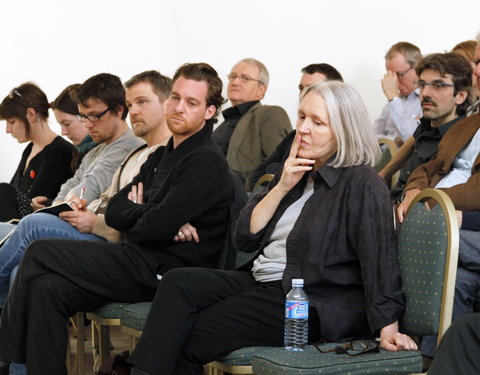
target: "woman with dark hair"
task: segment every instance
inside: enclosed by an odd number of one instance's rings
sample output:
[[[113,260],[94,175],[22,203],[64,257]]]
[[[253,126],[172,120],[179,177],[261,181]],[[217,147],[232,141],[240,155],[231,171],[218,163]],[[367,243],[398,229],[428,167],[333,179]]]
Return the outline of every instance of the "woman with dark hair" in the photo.
[[[17,218],[21,218],[28,214],[33,212],[32,204],[32,198],[39,196],[44,196],[52,200],[57,194],[62,183],[72,176],[71,162],[73,146],[51,130],[48,124],[49,104],[45,94],[35,83],[27,82],[13,89],[3,100],[0,105],[0,120],[6,120],[6,131],[20,143],[30,142],[24,150],[20,163],[10,183],[0,183],[0,221],[6,221]]]
[[[77,118],[78,113],[77,97],[80,84],[73,84],[66,87],[50,105],[50,106],[54,113],[55,117],[61,128],[62,135],[68,137],[75,147],[73,160],[72,161],[72,168],[74,172],[79,166],[84,155],[97,145],[89,135],[84,123]]]

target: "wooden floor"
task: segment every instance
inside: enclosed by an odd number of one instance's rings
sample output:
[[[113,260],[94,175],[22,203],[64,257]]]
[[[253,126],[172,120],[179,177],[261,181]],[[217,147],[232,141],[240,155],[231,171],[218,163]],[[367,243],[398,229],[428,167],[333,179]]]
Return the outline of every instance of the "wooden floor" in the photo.
[[[111,333],[111,339],[113,347],[112,354],[121,352],[128,349],[129,341],[128,336],[121,332],[120,327],[111,327],[110,331]],[[75,374],[78,375],[94,375],[94,367],[92,350],[91,333],[91,327],[89,326],[85,328],[86,341],[85,344],[86,357],[85,355],[85,369],[86,369],[84,374]],[[75,363],[76,351],[76,337],[70,336],[71,358],[71,364]]]

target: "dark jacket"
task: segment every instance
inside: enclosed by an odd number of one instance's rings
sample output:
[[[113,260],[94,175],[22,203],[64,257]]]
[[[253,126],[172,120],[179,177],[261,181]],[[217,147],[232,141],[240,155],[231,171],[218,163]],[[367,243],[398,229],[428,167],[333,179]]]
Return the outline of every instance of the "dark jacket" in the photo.
[[[400,319],[405,307],[404,295],[402,288],[394,230],[390,194],[383,181],[371,168],[364,166],[345,168],[335,168],[325,165],[314,173],[314,193],[306,202],[288,236],[286,244],[287,262],[282,281],[285,294],[291,288],[291,278],[304,278],[305,290],[309,296],[311,308],[316,312],[311,316],[318,317],[321,338],[334,341],[371,337],[384,327]],[[261,251],[268,242],[276,224],[287,208],[302,195],[306,183],[307,175],[284,197],[272,218],[263,230],[254,235],[249,230],[251,213],[256,205],[280,179],[278,172],[267,189],[257,195],[241,213],[236,223],[234,234],[234,243],[239,251]]]
[[[229,209],[233,199],[233,185],[225,158],[219,149],[211,139],[212,123],[207,123],[204,128],[187,139],[174,149],[172,138],[165,148],[160,148],[151,155],[132,182],[122,189],[110,200],[105,213],[106,224],[124,233],[129,243],[154,254],[158,262],[158,273],[163,274],[170,268],[187,266],[216,267],[225,234]],[[201,242],[174,242],[173,238],[181,226],[188,222],[196,228]],[[133,185],[138,185],[139,181],[144,183],[144,204],[137,204],[126,198]]]

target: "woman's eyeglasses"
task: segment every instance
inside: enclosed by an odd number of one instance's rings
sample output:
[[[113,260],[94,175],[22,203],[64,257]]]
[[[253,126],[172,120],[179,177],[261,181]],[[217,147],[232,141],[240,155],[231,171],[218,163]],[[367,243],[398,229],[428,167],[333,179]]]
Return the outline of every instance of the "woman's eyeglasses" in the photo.
[[[321,353],[331,353],[335,352],[337,354],[346,354],[350,356],[354,356],[367,353],[376,353],[380,351],[377,343],[373,341],[361,340],[354,340],[341,345],[338,345],[333,348],[328,344],[315,343],[314,345],[317,350]]]

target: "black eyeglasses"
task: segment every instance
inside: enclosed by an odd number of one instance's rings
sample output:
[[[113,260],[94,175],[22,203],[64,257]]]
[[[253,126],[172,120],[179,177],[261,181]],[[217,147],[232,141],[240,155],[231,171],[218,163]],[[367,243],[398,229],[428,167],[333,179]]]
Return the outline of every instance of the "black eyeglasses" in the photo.
[[[98,122],[101,118],[103,116],[111,109],[109,108],[107,108],[107,109],[100,113],[93,115],[89,115],[77,114],[76,117],[79,121],[84,122],[85,122],[87,118],[90,122]]]
[[[415,84],[416,87],[421,90],[425,89],[428,85],[431,89],[436,90],[440,90],[449,87],[455,87],[455,85],[442,82],[443,81],[433,81],[429,83],[428,83],[424,81],[416,81]]]
[[[396,74],[398,78],[402,78],[412,69],[414,68],[411,67],[406,70],[402,72],[396,72]]]
[[[235,73],[231,73],[227,75],[227,77],[229,81],[233,81],[238,78],[240,82],[245,83],[250,81],[254,81],[264,84],[262,81],[255,79],[246,75],[239,75]]]
[[[350,356],[354,356],[367,353],[376,353],[380,351],[379,347],[377,343],[373,341],[359,340],[354,340],[341,345],[338,345],[333,348],[328,344],[315,343],[314,345],[317,350],[321,353],[327,353],[346,354]]]

